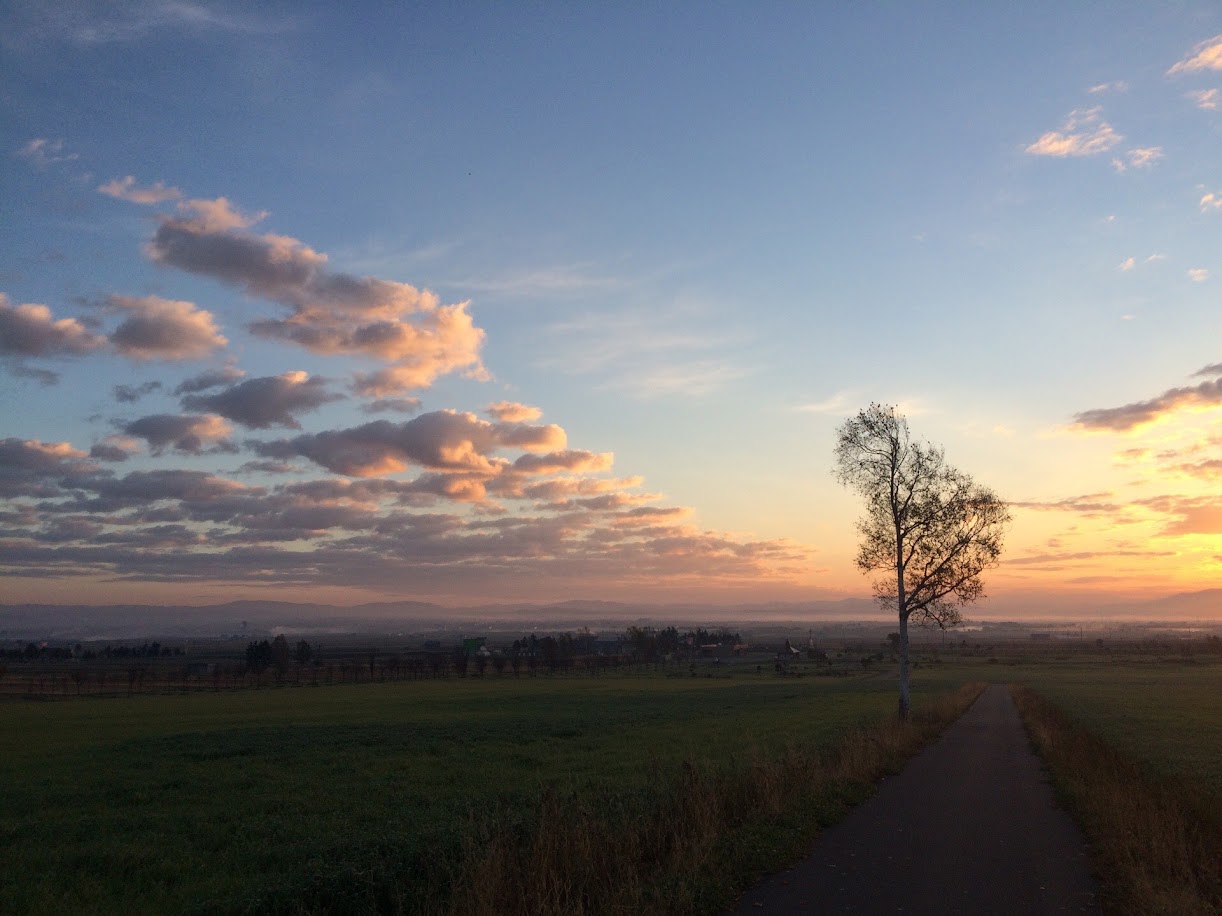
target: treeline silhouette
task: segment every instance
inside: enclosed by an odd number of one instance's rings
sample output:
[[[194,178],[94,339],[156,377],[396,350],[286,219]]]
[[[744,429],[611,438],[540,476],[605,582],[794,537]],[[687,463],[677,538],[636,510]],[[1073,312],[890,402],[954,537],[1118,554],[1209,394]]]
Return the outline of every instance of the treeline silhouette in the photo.
[[[744,649],[739,633],[726,629],[632,626],[621,633],[602,637],[587,630],[541,635],[534,633],[493,645],[484,637],[469,638],[447,648],[434,641],[396,651],[384,647],[323,649],[303,639],[292,642],[284,635],[249,642],[239,657],[211,652],[196,654],[152,640],[133,645],[111,644],[96,648],[29,643],[0,651],[0,658],[22,663],[11,669],[0,663],[0,691],[28,695],[127,695],[143,692],[238,689],[271,686],[313,686],[458,677],[515,676],[580,672],[596,675],[610,670],[665,666],[712,654],[726,654]]]

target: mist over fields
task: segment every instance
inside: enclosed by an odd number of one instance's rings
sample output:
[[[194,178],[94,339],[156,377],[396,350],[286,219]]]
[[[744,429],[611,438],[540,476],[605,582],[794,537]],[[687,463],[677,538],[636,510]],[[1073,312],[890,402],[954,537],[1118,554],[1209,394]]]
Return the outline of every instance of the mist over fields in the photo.
[[[0,640],[33,639],[127,639],[145,637],[243,635],[276,631],[303,635],[400,631],[444,631],[481,626],[509,629],[560,631],[588,627],[594,630],[617,631],[635,623],[764,625],[787,623],[803,627],[859,622],[877,625],[893,624],[893,612],[881,610],[874,600],[862,597],[836,600],[723,605],[688,603],[654,604],[585,600],[550,603],[514,603],[450,606],[420,601],[376,602],[349,606],[264,600],[245,600],[199,606],[131,604],[97,605],[21,604],[0,605]],[[1023,601],[987,602],[974,610],[966,632],[982,625],[1077,623],[1095,628],[1146,623],[1174,631],[1186,626],[1222,630],[1222,589],[1212,589],[1147,600],[1114,600],[1088,605],[1063,596],[1049,595]]]

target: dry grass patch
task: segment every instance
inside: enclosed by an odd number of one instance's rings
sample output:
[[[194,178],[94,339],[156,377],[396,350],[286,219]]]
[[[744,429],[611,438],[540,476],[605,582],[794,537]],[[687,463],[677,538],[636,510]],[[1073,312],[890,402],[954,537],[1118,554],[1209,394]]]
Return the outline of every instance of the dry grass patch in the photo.
[[[850,806],[869,796],[876,781],[895,771],[964,712],[982,692],[984,684],[970,684],[915,711],[909,722],[891,720],[852,732],[831,749],[789,746],[783,755],[770,759],[704,761],[684,764],[677,773],[660,774],[656,790],[633,797],[614,792],[547,792],[534,818],[495,828],[491,836],[470,832],[471,843],[460,874],[456,876],[451,912],[469,914],[662,914],[705,912],[720,910],[762,874],[773,871],[803,854],[820,828],[841,818]]]
[[[1156,775],[1076,723],[1065,712],[1025,686],[1010,687],[1035,748],[1051,770],[1058,790],[1093,844],[1100,867],[1104,905],[1109,911],[1131,913],[1222,914],[1222,825],[1203,813],[1191,785]]]

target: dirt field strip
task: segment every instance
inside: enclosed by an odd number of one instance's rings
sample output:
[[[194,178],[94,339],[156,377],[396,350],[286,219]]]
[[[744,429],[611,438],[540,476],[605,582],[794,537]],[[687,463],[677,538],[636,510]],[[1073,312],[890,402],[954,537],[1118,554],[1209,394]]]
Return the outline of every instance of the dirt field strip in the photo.
[[[792,869],[767,879],[741,897],[738,914],[857,913],[1097,913],[1097,891],[1084,838],[1067,813],[1057,807],[1038,758],[1034,756],[1006,686],[994,684],[938,741],[926,749],[900,773],[882,782],[878,794],[820,836],[810,857]]]

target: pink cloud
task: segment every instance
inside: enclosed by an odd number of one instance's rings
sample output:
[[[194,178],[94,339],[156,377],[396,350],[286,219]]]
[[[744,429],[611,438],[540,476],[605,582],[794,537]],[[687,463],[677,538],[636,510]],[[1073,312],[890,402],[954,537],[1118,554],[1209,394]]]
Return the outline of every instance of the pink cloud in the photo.
[[[201,358],[227,345],[228,341],[219,331],[211,313],[186,301],[170,300],[155,296],[135,297],[112,295],[106,300],[109,307],[129,314],[109,336],[110,342],[119,353],[134,359],[183,360]]]
[[[532,422],[542,417],[542,412],[539,408],[508,401],[501,401],[488,405],[486,412],[495,419],[504,422],[516,423],[521,422]]]
[[[139,186],[132,175],[121,178],[117,178],[97,187],[98,192],[125,201],[146,205],[151,205],[181,198],[182,194],[178,189],[166,186],[162,181],[143,187]]]
[[[163,217],[146,251],[156,262],[239,286],[252,296],[264,298],[290,308],[287,316],[253,322],[249,328],[261,336],[291,342],[322,354],[364,354],[393,365],[357,377],[357,391],[380,398],[430,386],[440,375],[461,371],[476,378],[487,376],[479,354],[485,337],[467,311],[468,303],[441,306],[435,295],[404,283],[329,271],[326,257],[292,237],[248,231],[261,216],[243,216],[223,198],[213,201],[191,200],[182,204],[178,215]]]
[[[91,332],[79,321],[73,318],[55,319],[47,306],[39,304],[25,304],[11,306],[6,295],[0,292],[0,355],[21,357],[67,355],[82,355],[100,348],[105,342],[105,338]]]
[[[1169,389],[1154,398],[1117,407],[1088,410],[1074,415],[1074,428],[1086,431],[1101,431],[1124,432],[1152,423],[1183,410],[1222,406],[1222,363],[1200,370],[1195,375],[1214,375],[1218,376],[1197,385]]]

